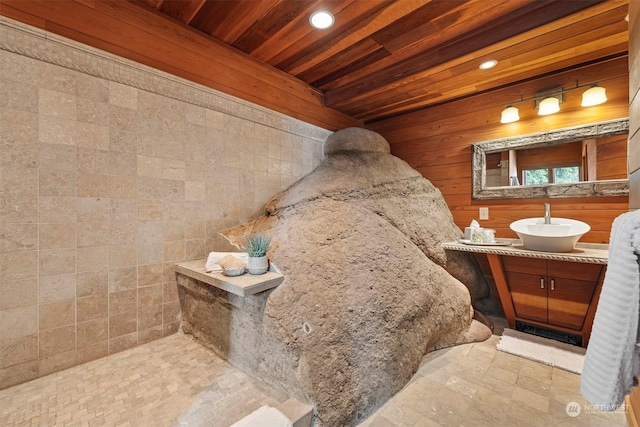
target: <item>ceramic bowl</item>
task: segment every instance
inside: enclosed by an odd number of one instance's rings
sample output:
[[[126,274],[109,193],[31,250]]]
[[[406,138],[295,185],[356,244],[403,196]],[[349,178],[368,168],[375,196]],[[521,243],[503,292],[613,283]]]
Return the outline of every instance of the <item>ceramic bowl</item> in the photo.
[[[245,273],[245,267],[238,269],[231,269],[223,270],[223,275],[228,276],[239,276]]]

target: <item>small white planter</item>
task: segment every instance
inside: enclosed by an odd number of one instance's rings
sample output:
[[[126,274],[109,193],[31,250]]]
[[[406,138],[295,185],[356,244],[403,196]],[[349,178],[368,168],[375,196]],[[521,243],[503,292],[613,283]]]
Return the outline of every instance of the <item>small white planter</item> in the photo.
[[[268,269],[268,259],[267,255],[262,257],[248,257],[247,268],[248,272],[253,275],[257,275],[266,273]]]

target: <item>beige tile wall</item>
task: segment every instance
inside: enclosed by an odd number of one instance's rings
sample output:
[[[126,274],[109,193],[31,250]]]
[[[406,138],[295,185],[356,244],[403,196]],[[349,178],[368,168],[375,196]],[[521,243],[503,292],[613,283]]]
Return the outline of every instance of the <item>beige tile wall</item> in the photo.
[[[203,89],[146,70],[138,75],[122,67],[132,86],[97,76],[101,72],[79,72],[74,62],[67,67],[0,49],[0,389],[119,351],[178,331],[180,310],[173,266],[176,261],[204,258],[209,251],[230,249],[216,231],[257,217],[268,199],[313,169],[320,160],[322,141],[328,132],[264,110],[259,110],[210,91],[191,104],[188,93],[202,94]],[[38,39],[39,49],[47,49],[49,57],[83,58],[81,48]],[[209,108],[201,99],[217,101]],[[153,86],[156,92],[137,88]]]

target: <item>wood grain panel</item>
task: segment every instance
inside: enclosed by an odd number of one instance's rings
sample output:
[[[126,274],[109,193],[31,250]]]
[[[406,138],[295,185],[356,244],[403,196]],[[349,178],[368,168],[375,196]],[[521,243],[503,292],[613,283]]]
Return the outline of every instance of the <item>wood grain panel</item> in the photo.
[[[421,2],[391,1],[385,7],[370,15],[366,15],[362,22],[358,24],[352,15],[351,8],[339,12],[340,16],[340,21],[354,21],[344,33],[333,39],[322,50],[314,52],[315,56],[307,56],[307,62],[298,60],[291,62],[289,72],[301,78],[304,74],[309,76],[303,80],[309,82],[319,79],[347,65],[360,62],[360,56],[349,57],[345,52],[354,52],[353,46],[362,45],[381,47],[371,36],[378,31],[407,15],[411,14],[423,4]],[[283,61],[289,61],[292,56],[300,57],[301,52],[283,52],[277,58],[273,58],[270,63],[279,63]],[[378,9],[381,5],[375,2],[366,2],[373,8]],[[355,2],[362,6],[363,2],[359,1]]]
[[[602,287],[604,279],[606,272],[607,266],[603,266],[600,276],[598,279],[596,287],[591,303],[588,309],[584,323],[582,328],[583,338],[583,346],[586,347],[590,338],[591,333],[595,315],[597,308]]]
[[[506,276],[508,282],[515,313],[518,318],[536,320],[542,322],[547,322],[548,318],[547,295],[547,289],[544,276],[511,272],[506,272]]]
[[[299,14],[304,14],[310,12],[311,8],[314,4],[314,0],[298,0],[295,2],[280,2],[271,8],[240,36],[234,41],[233,46],[244,52],[250,53],[262,45],[269,39],[297,18]]]
[[[489,264],[500,300],[501,305],[510,328],[515,328],[515,313],[512,299],[510,296],[510,292],[502,263],[502,257],[495,254],[486,254],[486,257]]]
[[[518,171],[517,176],[521,178],[523,169],[530,169],[537,166],[550,167],[577,166],[581,166],[582,154],[582,141],[577,141],[573,143],[560,145],[554,147],[532,148],[533,149],[519,150],[516,153],[516,162]]]
[[[628,93],[629,78],[627,60],[625,56],[538,78],[435,107],[404,115],[397,120],[384,120],[366,125],[384,134],[396,150],[405,149],[413,153],[417,145],[422,145],[421,150],[431,145],[427,138],[432,138],[455,149],[459,146],[458,142],[464,140],[480,141],[536,132],[569,122],[575,125],[590,123],[598,116],[615,116],[624,113],[629,116]],[[539,91],[559,86],[574,87],[577,81],[583,84],[601,81],[607,89],[609,101],[605,103],[587,110],[579,106],[580,99],[579,92],[567,94],[567,102],[571,102],[573,107],[568,111],[565,104],[561,105],[562,115],[538,116],[533,107],[533,102],[517,105],[520,110],[521,121],[505,125],[496,126],[496,121],[505,105],[518,101],[522,98],[531,98]],[[568,117],[566,113],[572,113],[572,117]]]
[[[596,283],[602,271],[603,266],[598,264],[571,263],[558,261],[550,260],[547,267],[547,273],[550,278],[560,278],[573,279],[581,281],[588,281]]]
[[[548,300],[548,322],[551,324],[581,330],[597,284],[598,275],[591,281],[577,280],[564,278],[556,279],[549,277]]]
[[[601,17],[600,22],[593,22],[578,29],[567,26],[554,31],[552,27],[540,27],[536,36],[529,33],[519,41],[517,36],[509,39],[509,45],[505,42],[479,47],[473,52],[458,49],[456,55],[447,56],[447,47],[435,46],[433,53],[428,50],[416,53],[418,64],[413,69],[411,63],[395,60],[389,71],[389,76],[381,75],[382,71],[377,70],[366,76],[346,84],[340,79],[331,82],[331,88],[325,85],[320,87],[327,89],[327,105],[368,121],[409,110],[509,84],[513,82],[531,78],[533,68],[536,74],[548,73],[613,54],[626,51],[628,36],[621,15],[624,11],[618,10],[609,18]],[[479,58],[489,57],[501,60],[497,67],[490,73],[478,69]],[[589,34],[581,33],[581,28],[590,28]],[[397,67],[410,71],[402,75]],[[616,19],[617,23],[610,25],[603,24]],[[353,79],[356,73],[351,73],[346,78]],[[376,80],[370,82],[366,79],[375,76]],[[423,66],[437,60],[428,68]]]
[[[204,4],[206,0],[163,0],[159,6],[159,11],[169,16],[188,25],[200,9]]]
[[[629,6],[630,46],[630,85],[629,90],[630,94],[630,98],[637,107],[638,94],[640,87],[640,58],[638,55],[640,52],[640,2],[632,2]],[[634,387],[625,402],[629,402],[629,409],[627,413],[627,420],[630,426],[636,426],[640,425],[640,388]],[[630,165],[634,165],[629,172],[633,172],[640,164],[640,139],[634,134],[640,125],[640,120],[636,114],[630,118],[630,128],[634,130],[631,134],[632,138],[630,150],[631,156],[631,160]],[[640,194],[640,179],[631,179],[630,186],[630,191],[634,194]],[[640,209],[640,197],[634,197],[631,201],[631,209]],[[640,178],[640,172],[634,176]]]
[[[597,173],[598,179],[604,180],[613,179],[623,179],[628,176],[627,167],[627,135],[620,135],[618,136],[598,139],[596,145]]]
[[[543,259],[529,258],[510,256],[503,256],[502,259],[505,272],[515,272],[536,275],[547,276],[547,260]]]
[[[272,39],[269,44],[255,52],[259,58],[265,57],[263,52],[277,50],[277,54],[269,58],[268,62],[278,68],[287,71],[309,83],[315,80],[312,72],[301,73],[314,66],[325,63],[324,67],[315,68],[315,72],[322,70],[321,76],[335,73],[335,67],[342,68],[346,65],[360,64],[362,59],[357,55],[349,56],[362,49],[361,45],[370,46],[375,46],[377,51],[381,48],[379,44],[369,38],[358,40],[343,50],[333,51],[334,47],[342,45],[344,41],[359,33],[365,27],[377,16],[380,26],[394,19],[393,14],[387,17],[386,10],[392,4],[392,0],[378,0],[366,2],[352,1],[341,5],[336,4],[332,9],[336,15],[335,31],[339,33],[339,37],[330,32],[319,37],[319,33],[308,26],[306,20],[300,22],[295,34],[283,34],[280,43]],[[300,45],[304,45],[305,49],[300,49]]]
[[[543,203],[551,203],[553,216],[579,219],[591,225],[591,231],[581,238],[583,242],[608,243],[612,221],[619,215],[629,209],[627,197],[494,200],[475,201],[471,199],[471,170],[472,144],[481,141],[538,132],[552,128],[575,126],[592,122],[627,117],[629,113],[628,100],[628,74],[626,56],[599,63],[592,64],[468,98],[366,125],[370,129],[380,133],[390,142],[392,153],[407,162],[440,189],[452,213],[455,223],[462,229],[478,216],[478,207],[489,207],[489,220],[480,222],[482,226],[495,229],[498,238],[517,238],[509,228],[510,223],[523,217],[543,217]],[[573,86],[576,81],[590,81],[601,81],[609,99],[604,105],[587,108],[579,107],[581,91],[566,93],[567,102],[561,106],[561,112],[551,116],[537,116],[532,104],[519,104],[522,120],[508,125],[499,124],[500,112],[510,100],[518,99],[518,93],[528,98],[540,90],[561,85]]]
[[[517,10],[503,15],[487,24],[490,28],[482,28],[483,37],[478,37],[478,29],[473,28],[463,32],[456,37],[456,43],[450,43],[445,46],[438,47],[431,51],[424,51],[403,61],[397,61],[391,66],[381,69],[377,72],[355,82],[331,89],[326,92],[326,105],[334,106],[346,101],[351,100],[362,94],[364,88],[369,92],[397,81],[398,74],[408,77],[437,64],[449,61],[455,58],[489,46],[493,44],[559,18],[570,14],[597,3],[586,0],[582,2],[566,2],[553,4],[546,2],[538,2],[532,3]]]
[[[602,265],[592,264],[576,263],[508,256],[504,256],[502,259],[517,318],[546,322],[552,325],[581,331],[603,269]]]

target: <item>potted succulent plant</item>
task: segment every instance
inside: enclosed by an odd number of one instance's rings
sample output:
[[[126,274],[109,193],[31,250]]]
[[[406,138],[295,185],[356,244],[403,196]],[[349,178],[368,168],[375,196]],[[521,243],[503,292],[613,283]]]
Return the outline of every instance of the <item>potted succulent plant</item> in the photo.
[[[264,274],[268,269],[268,262],[267,253],[271,239],[267,236],[262,234],[251,234],[245,242],[245,250],[248,255],[247,269],[250,274]]]

